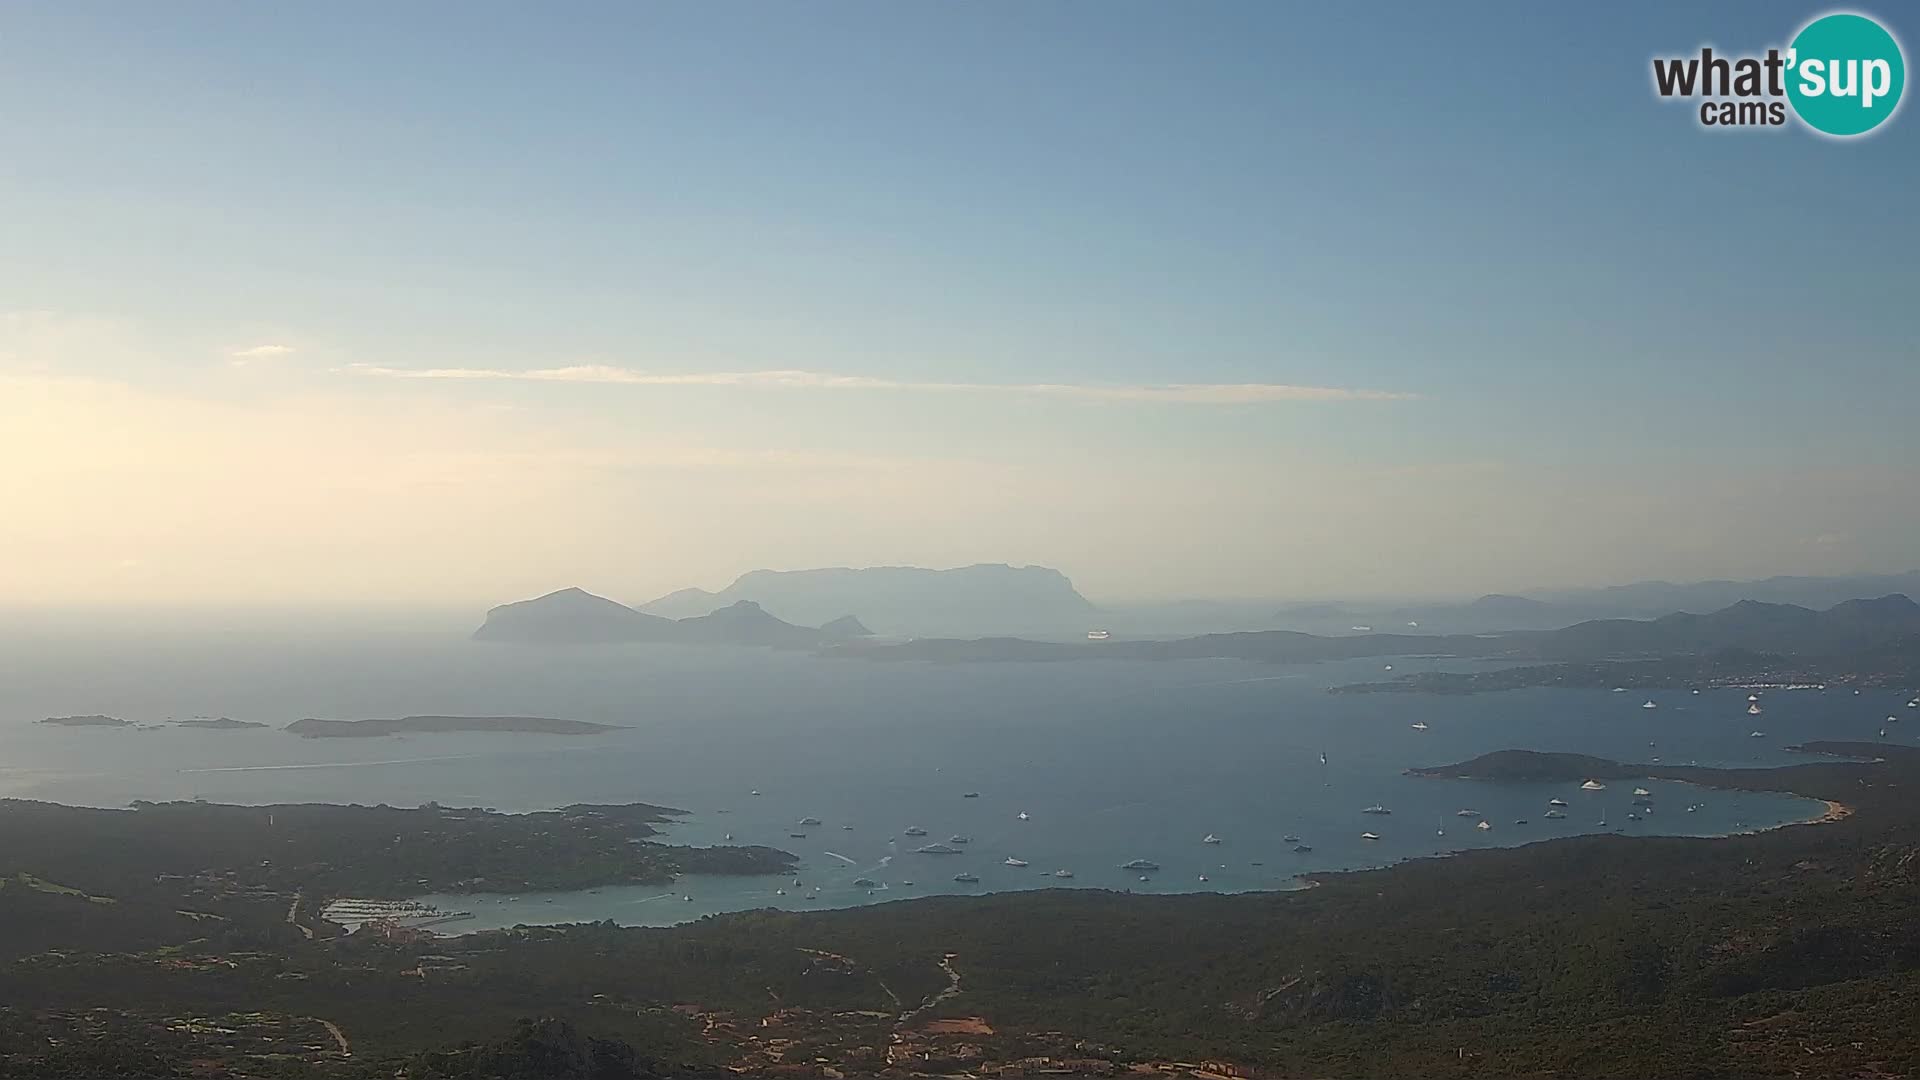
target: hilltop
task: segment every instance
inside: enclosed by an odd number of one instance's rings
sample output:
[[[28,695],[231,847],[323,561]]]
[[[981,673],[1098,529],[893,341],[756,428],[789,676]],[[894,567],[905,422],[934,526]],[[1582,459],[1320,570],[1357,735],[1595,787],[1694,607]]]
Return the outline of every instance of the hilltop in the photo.
[[[552,645],[643,642],[748,645],[798,649],[810,648],[867,634],[859,619],[843,614],[821,629],[797,625],[776,617],[754,601],[740,600],[703,615],[672,619],[647,614],[577,588],[568,588],[529,600],[493,607],[473,638],[481,641]]]

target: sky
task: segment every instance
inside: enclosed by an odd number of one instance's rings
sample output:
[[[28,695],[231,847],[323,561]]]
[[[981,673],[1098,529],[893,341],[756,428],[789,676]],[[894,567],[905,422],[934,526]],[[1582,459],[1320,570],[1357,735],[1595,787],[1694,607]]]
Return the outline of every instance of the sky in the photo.
[[[1915,310],[1920,122],[1909,107],[1869,138],[1836,142],[1800,129],[1710,132],[1650,89],[1651,56],[1778,46],[1824,6],[1012,2],[143,4],[12,1],[0,11],[0,607],[255,605],[477,608],[573,584],[632,602],[761,567],[1002,562],[1058,566],[1095,600],[1437,596],[1638,580],[1903,570],[1920,566],[1920,310]],[[1920,18],[1867,7],[1910,44]]]

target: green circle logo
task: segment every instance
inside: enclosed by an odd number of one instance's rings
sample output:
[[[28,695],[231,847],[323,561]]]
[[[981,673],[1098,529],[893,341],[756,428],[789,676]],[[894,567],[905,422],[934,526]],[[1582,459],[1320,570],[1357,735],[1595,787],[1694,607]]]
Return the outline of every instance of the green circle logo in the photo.
[[[1836,12],[1810,22],[1792,41],[1788,55],[1788,97],[1798,117],[1810,127],[1829,136],[1850,137],[1867,133],[1886,121],[1897,110],[1904,86],[1904,59],[1897,40],[1875,20],[1856,14]]]

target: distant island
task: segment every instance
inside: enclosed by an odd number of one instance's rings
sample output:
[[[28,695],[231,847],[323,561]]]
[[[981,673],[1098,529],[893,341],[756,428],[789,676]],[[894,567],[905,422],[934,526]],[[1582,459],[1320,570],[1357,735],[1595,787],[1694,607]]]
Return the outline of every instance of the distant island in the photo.
[[[663,643],[742,645],[792,649],[810,649],[867,636],[871,634],[858,618],[845,614],[818,628],[796,625],[776,617],[755,602],[743,599],[702,615],[673,619],[647,614],[577,588],[567,588],[539,597],[492,608],[473,637],[477,641],[548,645]]]
[[[844,567],[780,571],[763,569],[747,572],[719,592],[696,588],[681,589],[639,606],[639,612],[672,620],[707,614],[739,601],[749,601],[802,624],[823,624],[854,611],[876,632],[888,635],[964,635],[990,633],[1081,634],[1099,622],[1099,610],[1077,591],[1065,573],[1051,567],[977,564],[947,569],[900,566]]]
[[[1408,775],[1503,781],[1566,781],[1592,779],[1614,779],[1648,775],[1646,768],[1627,765],[1607,759],[1575,753],[1557,753],[1510,749],[1485,754],[1457,764],[1408,769]]]
[[[235,720],[227,717],[211,718],[200,717],[175,722],[177,727],[219,730],[261,729],[269,726],[263,723]]]
[[[130,721],[100,714],[46,717],[41,724],[76,727],[129,727],[134,726]]]
[[[308,718],[289,724],[284,730],[305,738],[383,737],[392,735],[464,732],[514,732],[589,736],[622,729],[618,726],[555,718],[516,716],[408,716],[394,719],[343,720]]]

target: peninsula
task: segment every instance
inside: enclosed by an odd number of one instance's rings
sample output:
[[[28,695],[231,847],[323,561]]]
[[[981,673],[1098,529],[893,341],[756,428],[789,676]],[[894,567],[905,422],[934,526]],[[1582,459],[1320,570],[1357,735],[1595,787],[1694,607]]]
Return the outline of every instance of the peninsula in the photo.
[[[621,726],[555,718],[520,716],[448,716],[427,715],[384,719],[344,720],[309,718],[296,721],[285,728],[287,732],[306,738],[330,738],[381,737],[404,734],[429,734],[463,732],[509,732],[572,735],[591,735],[621,730]]]

